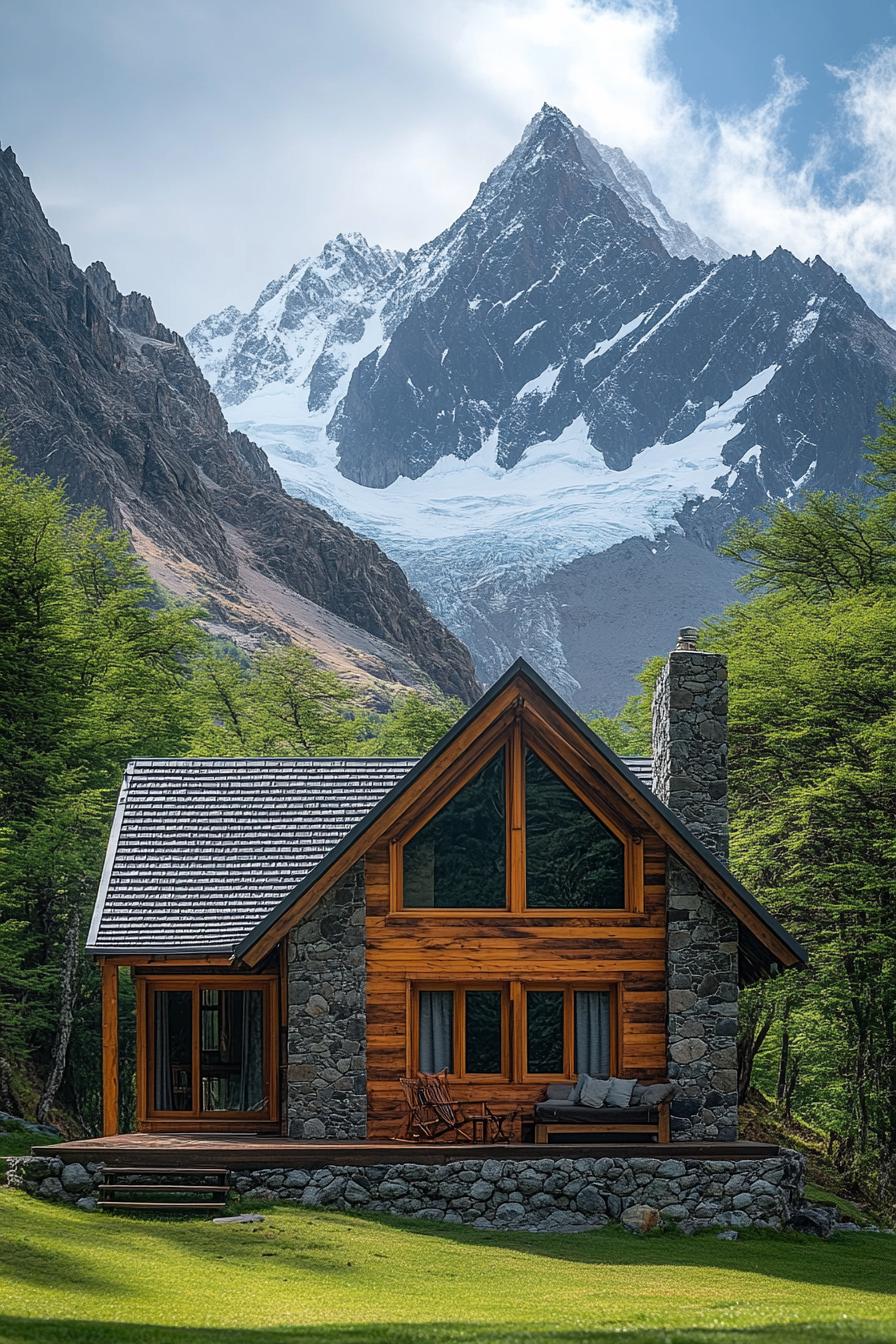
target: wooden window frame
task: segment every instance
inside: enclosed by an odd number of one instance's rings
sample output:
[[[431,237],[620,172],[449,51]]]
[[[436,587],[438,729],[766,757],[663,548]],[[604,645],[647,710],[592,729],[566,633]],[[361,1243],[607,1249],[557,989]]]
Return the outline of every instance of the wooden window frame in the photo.
[[[138,1028],[137,1094],[137,1119],[142,1128],[160,1130],[233,1129],[242,1130],[279,1129],[279,1042],[278,977],[276,971],[250,975],[141,975],[137,984]],[[201,1068],[201,992],[205,989],[228,990],[261,990],[263,994],[263,1076],[268,1106],[262,1111],[204,1111],[199,1108]],[[191,1078],[194,1106],[189,1110],[161,1110],[154,1106],[155,1015],[154,996],[158,991],[189,991],[192,996],[192,1043]]]
[[[408,1076],[416,1076],[419,1071],[419,996],[421,992],[452,992],[454,996],[452,1036],[454,1070],[447,1075],[451,1082],[470,1084],[484,1083],[540,1084],[575,1081],[575,1027],[574,996],[576,992],[607,992],[610,996],[610,1074],[620,1075],[624,1065],[623,1044],[624,984],[618,980],[575,980],[551,981],[508,979],[495,980],[409,981],[407,998],[406,1069]],[[500,1074],[475,1074],[457,1070],[458,1061],[465,1063],[465,993],[469,990],[500,990],[502,994],[502,1059],[505,1066]],[[555,1074],[529,1073],[527,1069],[527,993],[534,990],[547,990],[564,993],[564,1072]]]
[[[564,760],[549,741],[516,717],[512,723],[486,735],[477,748],[446,773],[435,790],[424,795],[404,818],[403,830],[389,841],[389,916],[430,919],[506,919],[510,917],[543,920],[564,919],[618,921],[644,916],[644,847],[642,834],[631,829],[609,803],[595,804],[588,784],[570,762]],[[404,848],[501,750],[504,754],[505,792],[505,904],[500,907],[405,907],[403,900]],[[604,827],[624,846],[624,906],[608,908],[529,907],[526,902],[526,830],[525,753],[530,748]]]
[[[610,996],[610,1049],[609,1074],[618,1075],[622,1066],[622,1000],[623,988],[620,982],[595,981],[562,983],[535,980],[519,982],[518,1000],[519,1006],[516,1018],[520,1025],[515,1040],[516,1051],[515,1072],[520,1083],[547,1083],[573,1081],[577,1076],[575,1065],[575,1023],[574,996],[576,992],[607,992]],[[562,1073],[537,1073],[528,1071],[527,1062],[528,1033],[527,1028],[527,995],[534,991],[560,992],[564,995],[563,1014],[563,1057],[564,1068]]]
[[[452,1027],[453,1070],[446,1076],[452,1081],[470,1083],[512,1082],[513,1054],[510,986],[506,980],[498,981],[465,980],[461,982],[420,981],[409,984],[409,1019],[406,1038],[408,1043],[407,1074],[414,1077],[419,1071],[420,1017],[420,993],[425,992],[451,992],[454,997]],[[466,1064],[466,992],[483,990],[501,993],[501,1039],[502,1069],[500,1073],[471,1073],[457,1066]]]

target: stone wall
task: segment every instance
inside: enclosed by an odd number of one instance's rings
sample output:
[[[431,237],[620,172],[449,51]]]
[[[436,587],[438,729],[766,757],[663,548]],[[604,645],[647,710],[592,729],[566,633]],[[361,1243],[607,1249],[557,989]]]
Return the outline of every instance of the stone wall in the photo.
[[[288,953],[287,1102],[288,1134],[295,1139],[360,1139],[367,1136],[365,966],[365,898],[363,862],[358,864],[333,886],[289,934]]]
[[[410,1162],[358,1166],[283,1168],[231,1172],[232,1192],[247,1202],[294,1202],[309,1208],[323,1206],[341,1210],[361,1209],[479,1227],[552,1231],[602,1226],[617,1220],[645,1231],[654,1224],[676,1226],[687,1233],[714,1228],[785,1228],[801,1210],[804,1174],[802,1157],[786,1150],[771,1158],[734,1161],[614,1156],[522,1159],[482,1158],[437,1164]],[[40,1197],[77,1203],[84,1209],[95,1208],[94,1191],[102,1176],[102,1167],[84,1167],[50,1158],[12,1158],[9,1183]]]
[[[672,1139],[710,1139],[731,1140],[737,1137],[736,1045],[738,986],[738,927],[735,918],[676,858],[670,858],[667,873],[667,957],[669,1077],[677,1083],[677,1094],[672,1103]],[[707,847],[726,862],[728,845],[727,766],[727,669],[725,656],[678,648],[671,653],[657,683],[653,708],[653,790]]]

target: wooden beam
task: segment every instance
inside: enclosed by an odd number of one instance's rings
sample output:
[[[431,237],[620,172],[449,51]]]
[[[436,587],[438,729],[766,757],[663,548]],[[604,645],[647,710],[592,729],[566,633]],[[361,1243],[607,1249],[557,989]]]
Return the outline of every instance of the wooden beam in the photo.
[[[113,961],[105,958],[101,963],[102,1039],[102,1084],[103,1136],[108,1137],[119,1134],[119,1063],[118,1030],[118,965]]]

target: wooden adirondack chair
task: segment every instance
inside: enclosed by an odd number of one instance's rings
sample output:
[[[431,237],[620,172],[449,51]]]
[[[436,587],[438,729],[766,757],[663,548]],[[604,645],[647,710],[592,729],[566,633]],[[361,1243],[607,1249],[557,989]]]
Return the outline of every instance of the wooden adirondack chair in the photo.
[[[435,1074],[421,1073],[415,1078],[401,1077],[399,1081],[405,1098],[408,1112],[404,1123],[396,1138],[412,1142],[442,1140],[450,1137],[462,1142],[491,1141],[498,1137],[506,1138],[504,1125],[519,1113],[498,1115],[484,1102],[459,1103],[450,1095],[446,1070]]]

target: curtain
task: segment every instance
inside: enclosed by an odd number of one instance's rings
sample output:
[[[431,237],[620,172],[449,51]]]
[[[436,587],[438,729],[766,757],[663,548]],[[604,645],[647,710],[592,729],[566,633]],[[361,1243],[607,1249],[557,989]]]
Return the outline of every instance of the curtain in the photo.
[[[263,1014],[264,1000],[262,991],[258,990],[242,991],[242,1012],[239,1085],[235,1109],[244,1112],[261,1109],[264,1103],[263,1088]]]
[[[453,1071],[453,991],[421,991],[419,995],[419,1068],[422,1072],[435,1073],[445,1069]]]
[[[593,1076],[608,1075],[610,1066],[610,994],[605,991],[575,991],[575,1071]]]
[[[169,994],[165,991],[157,991],[154,995],[155,1010],[154,1075],[155,1109],[160,1110],[172,1110],[174,1107],[171,1076],[169,1015]]]

